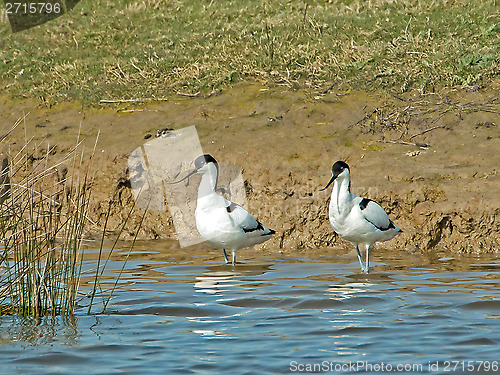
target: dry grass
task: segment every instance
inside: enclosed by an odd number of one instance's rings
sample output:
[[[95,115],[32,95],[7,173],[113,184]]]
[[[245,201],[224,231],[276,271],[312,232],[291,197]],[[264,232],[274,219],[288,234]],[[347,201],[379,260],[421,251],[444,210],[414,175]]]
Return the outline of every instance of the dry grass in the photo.
[[[27,95],[53,101],[71,98],[91,103],[113,98],[160,97],[180,90],[185,92],[212,91],[241,79],[262,80],[294,87],[330,85],[336,83],[368,89],[380,87],[402,91],[413,90],[432,91],[436,85],[445,86],[484,84],[498,76],[500,56],[499,45],[499,11],[494,0],[478,2],[425,0],[414,2],[402,0],[370,1],[253,1],[242,3],[231,1],[102,1],[82,2],[68,15],[34,29],[11,35],[5,18],[0,26],[0,78],[6,91],[14,95]]]

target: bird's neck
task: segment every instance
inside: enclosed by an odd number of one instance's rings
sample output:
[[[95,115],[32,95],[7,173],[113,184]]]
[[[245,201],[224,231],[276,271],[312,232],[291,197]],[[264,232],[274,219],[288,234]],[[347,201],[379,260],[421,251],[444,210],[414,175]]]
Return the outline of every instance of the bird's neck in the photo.
[[[341,179],[335,180],[334,185],[332,192],[331,200],[332,204],[336,207],[337,214],[340,215],[348,214],[351,209],[352,205],[352,196],[350,192],[350,179],[345,178]]]
[[[208,196],[214,193],[215,193],[216,188],[217,184],[217,171],[216,167],[212,167],[208,172],[203,174],[202,177],[198,190],[198,199]]]

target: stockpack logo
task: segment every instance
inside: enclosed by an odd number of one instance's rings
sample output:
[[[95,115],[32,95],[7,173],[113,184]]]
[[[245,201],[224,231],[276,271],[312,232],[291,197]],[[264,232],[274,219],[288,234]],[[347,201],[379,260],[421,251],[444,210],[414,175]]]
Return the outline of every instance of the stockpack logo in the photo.
[[[195,125],[185,128],[158,132],[157,137],[149,141],[133,151],[128,157],[128,169],[132,192],[137,206],[150,211],[166,211],[168,205],[168,210],[173,219],[180,246],[185,247],[205,241],[198,233],[195,220],[195,212],[198,199],[203,199],[203,192],[198,189],[201,177],[195,173],[191,173],[189,178],[184,178],[194,169],[194,162],[203,152]],[[219,176],[216,191],[227,199],[245,208],[247,204],[245,187],[241,169],[234,164],[218,163]]]

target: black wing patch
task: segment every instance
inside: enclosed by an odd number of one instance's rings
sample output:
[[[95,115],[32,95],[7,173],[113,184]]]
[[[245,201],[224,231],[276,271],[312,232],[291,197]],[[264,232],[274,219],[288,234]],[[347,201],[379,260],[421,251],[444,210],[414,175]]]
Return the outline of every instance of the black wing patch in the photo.
[[[395,227],[394,223],[390,220],[389,221],[389,225],[386,227],[382,227],[378,226],[371,221],[363,214],[364,217],[366,221],[373,225],[376,228],[381,231],[386,231],[390,229],[394,229]],[[367,198],[364,198],[360,201],[359,206],[361,210],[361,211],[365,210],[369,203],[374,201]]]
[[[253,228],[242,228],[245,233],[252,232],[260,230],[264,230],[264,228],[263,226],[259,221],[257,227]],[[268,228],[269,232],[262,233],[262,236],[266,236],[271,235],[277,233],[273,230]]]
[[[243,231],[246,233],[255,231],[260,230],[264,230],[264,229],[263,225],[259,222],[256,222],[259,224],[254,228],[243,228]]]
[[[226,207],[227,212],[230,213],[234,211],[238,206],[238,205],[232,202],[231,202],[229,206]]]
[[[371,224],[376,228],[381,231],[386,231],[392,228],[395,228],[394,224],[391,220],[388,227],[386,228],[379,227],[365,217],[365,220],[369,222]]]
[[[363,210],[367,207],[368,203],[372,201],[371,200],[366,198],[363,198],[359,204],[360,209]]]

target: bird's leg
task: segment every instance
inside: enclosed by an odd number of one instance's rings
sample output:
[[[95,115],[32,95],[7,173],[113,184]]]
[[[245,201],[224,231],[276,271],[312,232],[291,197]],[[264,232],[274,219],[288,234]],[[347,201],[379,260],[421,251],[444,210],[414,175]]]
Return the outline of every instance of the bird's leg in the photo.
[[[369,272],[369,246],[367,246],[366,249],[366,259],[364,272],[367,273]]]
[[[359,249],[358,245],[357,244],[355,245],[356,249],[358,258],[361,268],[361,269],[364,273],[365,269],[362,259]]]
[[[228,264],[229,262],[225,249],[223,249],[224,259],[225,257],[225,263]]]
[[[236,263],[236,252],[234,249],[232,252],[232,265],[235,265]]]

